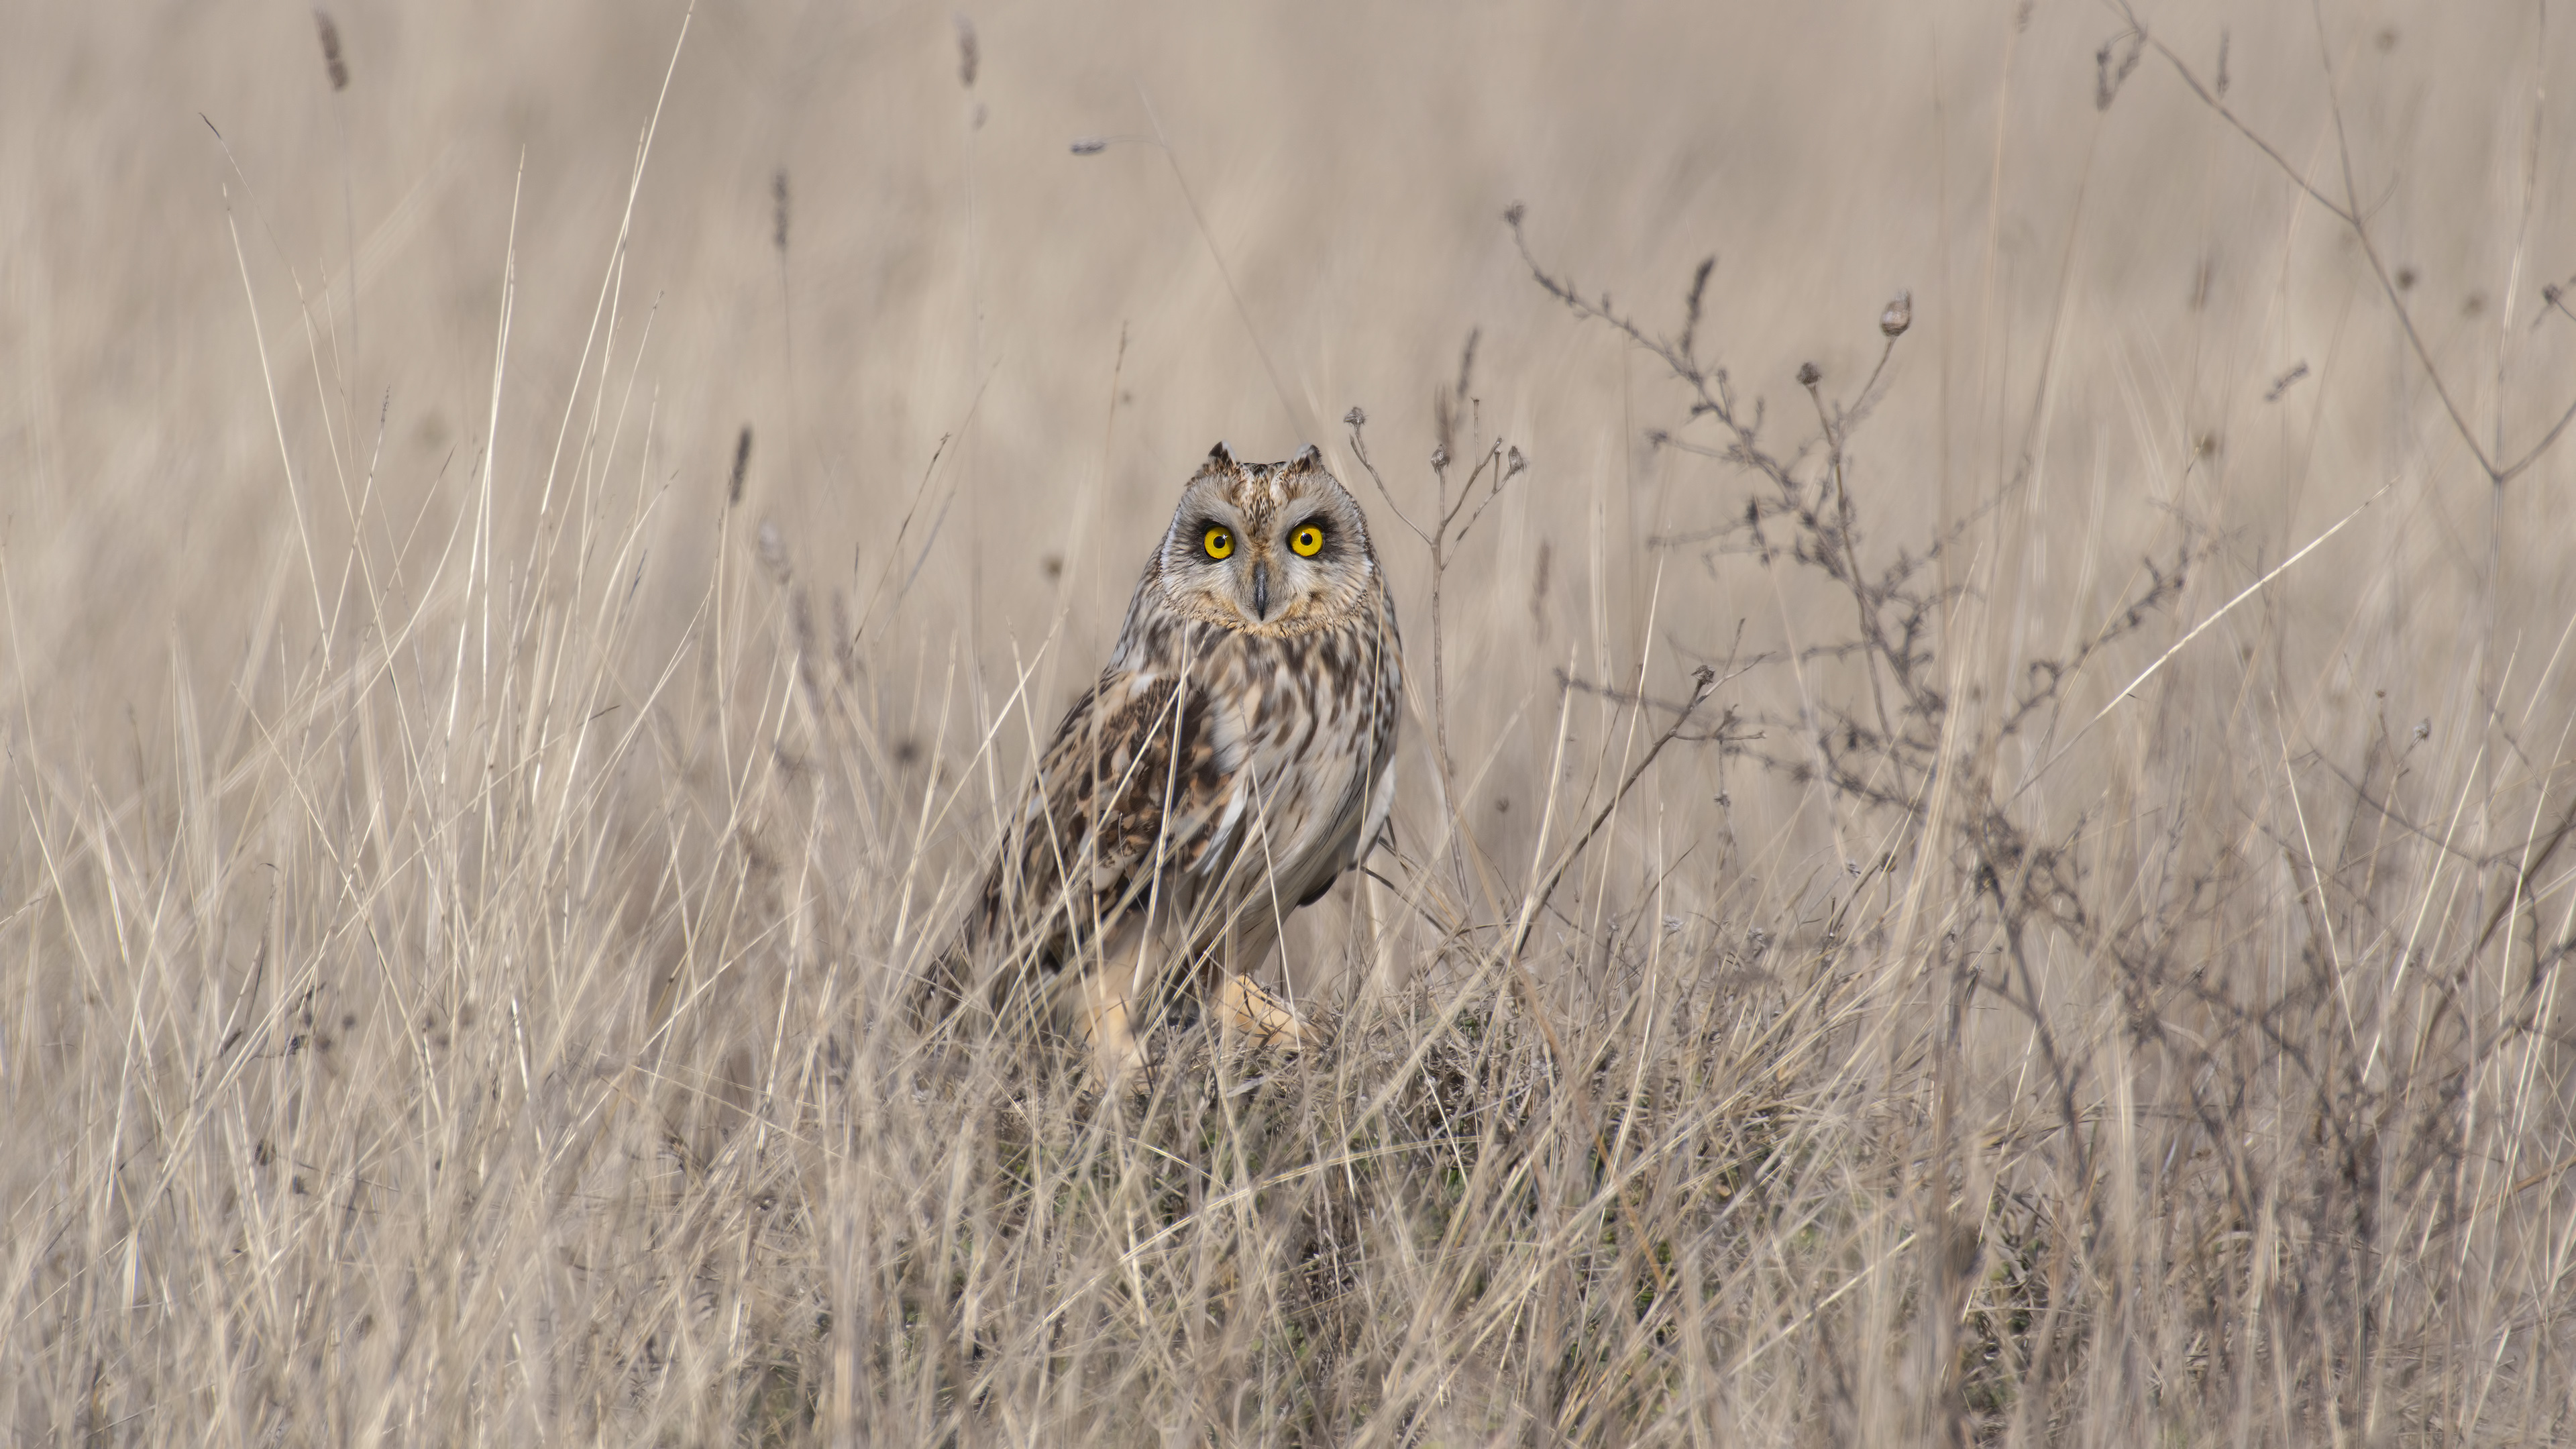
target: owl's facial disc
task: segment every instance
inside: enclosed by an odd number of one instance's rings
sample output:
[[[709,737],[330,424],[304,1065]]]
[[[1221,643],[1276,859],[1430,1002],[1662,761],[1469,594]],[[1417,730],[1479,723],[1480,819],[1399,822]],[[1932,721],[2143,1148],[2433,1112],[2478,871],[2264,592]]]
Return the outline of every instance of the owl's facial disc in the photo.
[[[1371,570],[1364,528],[1347,495],[1310,454],[1283,464],[1242,465],[1213,456],[1186,492],[1162,558],[1162,584],[1167,598],[1185,613],[1210,623],[1267,635],[1298,634],[1340,616],[1365,587]]]

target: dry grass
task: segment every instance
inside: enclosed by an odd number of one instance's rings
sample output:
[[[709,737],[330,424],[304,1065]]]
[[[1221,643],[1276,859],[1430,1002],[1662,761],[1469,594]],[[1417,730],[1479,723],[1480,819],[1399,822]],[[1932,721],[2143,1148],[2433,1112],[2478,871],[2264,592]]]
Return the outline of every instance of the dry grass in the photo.
[[[0,395],[7,676],[0,680],[0,1426],[26,1442],[2547,1443],[2576,1438],[2576,805],[2564,416],[2576,340],[2565,280],[2568,37],[2513,7],[2141,11],[1965,2],[1729,21],[1696,8],[1208,13],[701,11],[593,5],[458,26],[422,14],[190,11],[143,23],[33,8],[0,22]],[[1417,688],[1395,850],[1291,927],[1288,981],[1334,1031],[1307,1059],[1228,1058],[1174,1020],[1151,1101],[1097,1101],[1066,1054],[909,1009],[1036,740],[1095,659],[1186,464],[1220,433],[1258,457],[1318,441],[1370,508],[1404,603]]]

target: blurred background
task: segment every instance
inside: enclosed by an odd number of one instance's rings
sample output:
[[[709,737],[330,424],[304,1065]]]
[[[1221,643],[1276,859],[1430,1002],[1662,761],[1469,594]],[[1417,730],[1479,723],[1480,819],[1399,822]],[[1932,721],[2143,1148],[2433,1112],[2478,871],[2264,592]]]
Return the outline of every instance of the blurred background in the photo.
[[[1546,770],[1559,673],[1671,693],[1694,662],[1771,655],[1840,621],[1837,599],[1700,541],[1743,511],[1747,475],[1653,436],[1715,446],[1663,364],[1537,287],[1502,218],[1518,202],[1536,259],[1658,336],[1676,332],[1694,264],[1715,257],[1699,339],[1786,457],[1816,430],[1796,369],[1848,405],[1880,354],[1880,308],[1906,290],[1915,311],[1852,446],[1869,563],[1958,529],[1940,575],[1990,607],[1956,617],[1972,695],[2086,639],[2136,590],[2140,557],[2188,536],[2215,550],[2196,618],[2386,484],[2383,503],[2260,605],[2272,679],[2311,728],[2474,715],[2446,662],[2566,615],[2564,460],[2490,489],[2354,239],[2191,89],[2116,7],[2015,2],[1909,6],[907,7],[600,5],[330,8],[343,88],[298,6],[10,7],[0,29],[0,425],[14,734],[113,797],[152,776],[172,699],[286,690],[295,651],[378,586],[400,596],[530,567],[541,509],[643,513],[628,668],[648,685],[765,522],[876,686],[882,733],[920,743],[951,663],[987,715],[1027,660],[1042,726],[1090,675],[1180,483],[1214,440],[1264,458],[1317,442],[1372,512],[1425,683],[1429,561],[1357,466],[1343,418],[1356,405],[1396,501],[1428,510],[1435,393],[1465,378],[1475,433],[1521,447],[1532,465],[1455,555],[1443,600],[1461,790],[1494,851],[1526,852],[1509,802]],[[2568,41],[2521,8],[2357,5],[2306,8],[2158,5],[2135,16],[2316,188],[2343,197],[2336,106],[2373,236],[2462,419],[2497,458],[2521,455],[2557,416],[2576,327],[2541,291],[2566,272],[2568,117],[2533,100]],[[1742,826],[1830,867],[1829,823],[1777,787]],[[1749,714],[1794,712],[1799,683],[1775,667],[1730,686]],[[2249,609],[2208,648],[2241,681]],[[1017,729],[998,739],[1003,790],[1027,752]]]

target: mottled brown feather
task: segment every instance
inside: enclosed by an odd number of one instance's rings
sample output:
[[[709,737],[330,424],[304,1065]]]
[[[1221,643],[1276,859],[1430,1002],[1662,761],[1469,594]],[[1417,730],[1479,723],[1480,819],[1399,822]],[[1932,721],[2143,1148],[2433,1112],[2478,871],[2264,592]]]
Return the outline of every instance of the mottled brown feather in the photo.
[[[1287,913],[1318,898],[1365,854],[1385,822],[1401,699],[1401,652],[1394,611],[1356,503],[1311,452],[1285,464],[1241,465],[1219,451],[1190,483],[1163,543],[1141,577],[1108,667],[1059,724],[994,858],[965,930],[965,955],[1005,981],[1103,965],[1083,956],[1138,921],[1168,960],[1190,962],[1192,976],[1254,969]],[[1241,536],[1230,557],[1210,557],[1204,539],[1211,522]],[[1291,552],[1287,537],[1311,524],[1326,540],[1311,557]]]

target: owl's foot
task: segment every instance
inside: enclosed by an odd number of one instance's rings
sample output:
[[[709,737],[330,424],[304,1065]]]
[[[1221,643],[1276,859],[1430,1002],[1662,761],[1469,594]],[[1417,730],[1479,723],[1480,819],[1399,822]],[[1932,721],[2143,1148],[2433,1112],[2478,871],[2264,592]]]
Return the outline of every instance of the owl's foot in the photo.
[[[1218,1006],[1222,1032],[1228,1043],[1247,1039],[1252,1045],[1298,1051],[1318,1040],[1316,1029],[1297,1015],[1286,1002],[1258,985],[1247,975],[1232,972],[1226,976],[1219,993]]]
[[[1140,1095],[1151,1089],[1151,1080],[1144,1045],[1133,1030],[1128,999],[1103,973],[1094,972],[1082,980],[1076,1016],[1078,1028],[1089,1045],[1096,1082],[1105,1094]]]

